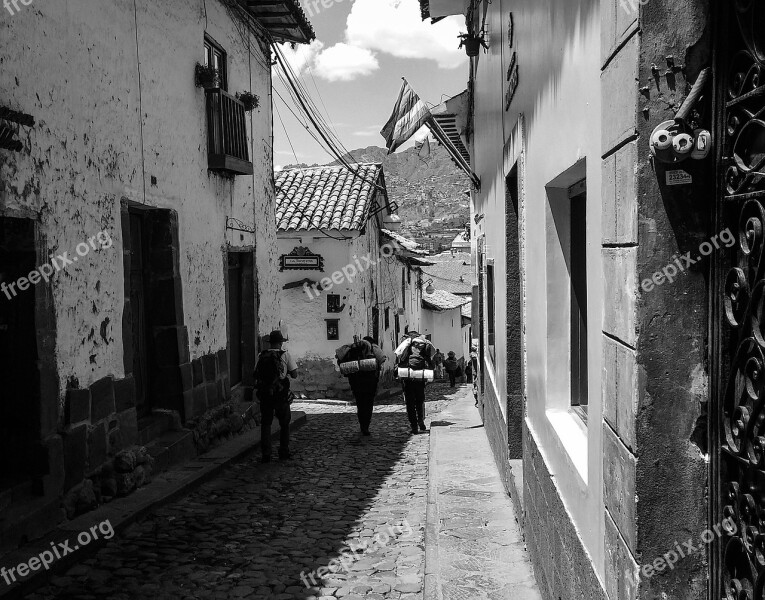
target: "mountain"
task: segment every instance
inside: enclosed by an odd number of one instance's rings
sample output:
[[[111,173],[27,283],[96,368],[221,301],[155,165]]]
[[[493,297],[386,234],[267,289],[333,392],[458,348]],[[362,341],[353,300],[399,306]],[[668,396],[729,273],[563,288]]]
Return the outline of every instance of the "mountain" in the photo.
[[[445,149],[430,141],[430,154],[414,147],[389,155],[385,148],[374,146],[350,151],[343,159],[352,162],[365,162],[382,163],[390,201],[398,203],[404,233],[437,252],[449,245],[456,235],[469,220],[469,196],[464,192],[470,188],[469,178],[454,165]],[[337,160],[330,165],[341,164]],[[292,165],[302,167],[308,165]]]

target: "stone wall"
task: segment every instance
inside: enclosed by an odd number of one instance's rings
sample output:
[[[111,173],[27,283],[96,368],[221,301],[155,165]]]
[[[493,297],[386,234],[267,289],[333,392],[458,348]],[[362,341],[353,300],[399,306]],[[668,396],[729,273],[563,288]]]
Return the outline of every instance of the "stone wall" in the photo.
[[[556,484],[556,480],[549,471],[533,434],[524,423],[523,473],[524,487],[524,511],[523,520],[527,543],[539,589],[546,600],[576,599],[599,600],[625,600],[628,596],[607,596],[601,585],[593,568],[592,559],[586,551],[569,512],[561,499],[561,493]]]
[[[639,284],[688,251],[697,256],[699,245],[713,235],[708,219],[713,186],[711,165],[689,161],[681,166],[692,171],[694,185],[669,188],[663,182],[664,167],[650,162],[649,141],[654,127],[673,117],[702,68],[709,65],[709,38],[704,36],[709,3],[699,0],[619,3],[603,1],[602,93],[604,108],[603,139],[603,252],[605,312],[604,319],[603,445],[607,591],[611,600],[652,599],[665,595],[678,600],[694,600],[706,595],[707,566],[705,552],[698,552],[650,579],[640,575],[639,568],[668,552],[676,541],[698,536],[706,527],[707,462],[696,438],[699,425],[705,430],[708,377],[705,353],[708,322],[706,259],[671,282],[647,290]]]

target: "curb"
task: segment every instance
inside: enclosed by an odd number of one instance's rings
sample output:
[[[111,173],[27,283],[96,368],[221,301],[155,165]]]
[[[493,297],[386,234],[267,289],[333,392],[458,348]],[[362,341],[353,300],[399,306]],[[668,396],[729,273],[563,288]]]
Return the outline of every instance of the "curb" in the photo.
[[[115,536],[148,513],[185,495],[198,486],[213,478],[230,465],[255,451],[260,445],[260,430],[258,426],[248,434],[244,434],[208,452],[157,475],[151,483],[130,495],[101,506],[70,521],[63,523],[43,540],[38,540],[0,559],[11,563],[2,566],[11,567],[38,555],[43,550],[50,550],[50,543],[75,539],[78,533],[88,530],[94,524],[109,520]],[[0,592],[0,598],[10,600],[24,597],[36,589],[49,583],[51,579],[91,556],[106,544],[105,540],[98,539],[74,553],[63,556],[50,566],[50,570],[36,571],[32,575]],[[291,432],[301,427],[307,422],[306,413],[295,410],[290,427]],[[272,437],[277,436],[279,431],[277,422],[272,430]],[[0,580],[0,587],[6,584]]]
[[[425,535],[425,570],[423,600],[442,600],[442,592],[439,573],[439,539],[438,483],[436,453],[436,439],[439,428],[430,427],[430,432],[428,466],[428,482]]]

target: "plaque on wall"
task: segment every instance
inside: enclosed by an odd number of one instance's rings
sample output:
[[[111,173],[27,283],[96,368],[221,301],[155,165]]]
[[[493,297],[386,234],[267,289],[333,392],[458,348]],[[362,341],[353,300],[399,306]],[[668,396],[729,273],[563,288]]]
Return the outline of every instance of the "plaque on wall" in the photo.
[[[280,256],[280,271],[291,270],[313,270],[324,271],[324,261],[323,257],[317,254],[311,253],[309,249],[304,247],[296,247],[290,254]]]

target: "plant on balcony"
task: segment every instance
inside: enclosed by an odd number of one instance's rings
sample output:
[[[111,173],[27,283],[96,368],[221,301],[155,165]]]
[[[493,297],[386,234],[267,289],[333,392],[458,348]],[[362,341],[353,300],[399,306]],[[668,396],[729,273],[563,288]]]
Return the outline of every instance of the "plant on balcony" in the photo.
[[[459,36],[461,40],[459,48],[465,47],[467,56],[470,57],[475,57],[479,55],[480,49],[482,47],[488,51],[488,46],[484,38],[483,34],[466,33]]]
[[[243,104],[246,112],[250,112],[259,106],[259,97],[256,95],[248,91],[244,91],[236,94],[237,99]]]
[[[211,88],[220,87],[220,75],[219,71],[210,65],[203,65],[197,62],[195,69],[195,83],[196,87]]]

